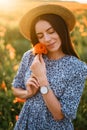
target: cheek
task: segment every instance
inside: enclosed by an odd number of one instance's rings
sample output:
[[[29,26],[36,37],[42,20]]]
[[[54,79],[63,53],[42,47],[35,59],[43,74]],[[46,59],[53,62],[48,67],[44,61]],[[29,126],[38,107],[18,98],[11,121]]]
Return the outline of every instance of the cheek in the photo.
[[[38,39],[39,43],[42,43],[42,40]]]
[[[58,42],[61,46],[61,41],[62,40],[58,39]]]
[[[39,43],[41,43],[45,45],[45,42],[43,38],[42,39],[38,39]]]

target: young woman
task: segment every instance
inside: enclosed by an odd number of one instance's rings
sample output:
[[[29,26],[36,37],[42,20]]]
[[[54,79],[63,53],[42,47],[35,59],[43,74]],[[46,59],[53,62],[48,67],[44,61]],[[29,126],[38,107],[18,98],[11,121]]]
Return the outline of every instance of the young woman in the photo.
[[[73,127],[72,120],[75,119],[77,110],[83,90],[86,77],[87,77],[87,66],[84,62],[80,61],[74,49],[73,48],[70,37],[70,31],[74,28],[75,22],[75,18],[71,11],[59,5],[52,4],[48,4],[46,5],[41,5],[35,8],[34,8],[26,14],[25,14],[20,23],[20,30],[22,34],[23,34],[25,38],[30,39],[34,47],[38,42],[44,45],[45,45],[47,50],[47,54],[40,54],[34,55],[32,51],[32,49],[28,51],[24,54],[17,73],[13,81],[13,92],[15,96],[22,98],[26,98],[26,101],[20,113],[19,118],[15,126],[14,130],[71,130],[75,129]]]

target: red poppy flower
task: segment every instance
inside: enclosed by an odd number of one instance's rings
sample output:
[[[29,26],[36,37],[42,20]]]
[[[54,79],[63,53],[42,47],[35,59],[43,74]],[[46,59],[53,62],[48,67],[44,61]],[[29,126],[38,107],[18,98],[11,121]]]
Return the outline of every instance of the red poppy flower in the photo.
[[[17,121],[19,117],[17,114],[16,117],[15,115],[16,121]]]
[[[37,43],[33,48],[33,53],[36,54],[43,54],[41,53],[46,54],[47,54],[47,50],[45,45],[41,43]]]
[[[16,102],[23,103],[27,100],[25,99],[18,98],[16,97],[13,101],[13,103],[18,103]]]

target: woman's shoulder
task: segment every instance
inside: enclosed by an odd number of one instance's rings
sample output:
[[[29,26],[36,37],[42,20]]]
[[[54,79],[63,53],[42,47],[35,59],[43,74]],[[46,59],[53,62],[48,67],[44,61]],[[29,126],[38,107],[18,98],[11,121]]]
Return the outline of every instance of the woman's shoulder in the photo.
[[[22,64],[28,65],[30,61],[31,62],[33,60],[34,56],[32,52],[32,49],[31,49],[27,51],[23,54],[21,61],[21,65]]]
[[[33,56],[32,49],[31,49],[27,51],[23,54],[23,57],[29,57]]]
[[[31,48],[30,50],[26,51],[23,55],[22,60],[25,60],[23,61],[27,60],[26,61],[28,60],[34,58],[33,52]]]
[[[74,56],[70,56],[69,60],[68,60],[72,65],[76,67],[80,67],[85,68],[83,67],[87,68],[87,63],[81,60]]]
[[[68,61],[70,67],[69,67],[72,71],[72,73],[77,74],[78,74],[84,77],[84,76],[87,77],[87,63],[84,62],[76,57],[72,56],[71,55]]]

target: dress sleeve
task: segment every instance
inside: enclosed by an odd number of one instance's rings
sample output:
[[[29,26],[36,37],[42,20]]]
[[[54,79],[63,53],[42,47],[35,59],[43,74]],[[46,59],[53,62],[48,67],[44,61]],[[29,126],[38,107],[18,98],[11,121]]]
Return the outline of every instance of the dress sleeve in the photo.
[[[19,68],[16,75],[13,80],[12,85],[13,87],[17,88],[21,87],[21,88],[25,89],[25,87],[24,80],[26,67],[28,66],[28,59],[29,55],[26,53],[25,52],[22,58],[20,63]]]
[[[78,68],[77,71],[76,71],[70,75],[68,80],[66,81],[66,85],[67,85],[63,94],[60,99],[61,109],[64,114],[66,118],[71,119],[71,120],[76,118],[76,114],[78,106],[80,102],[81,96],[82,95],[85,84],[85,80],[87,77],[87,65],[83,65],[85,66],[81,68],[83,69],[79,68],[81,69]],[[79,70],[81,71],[78,71]]]

